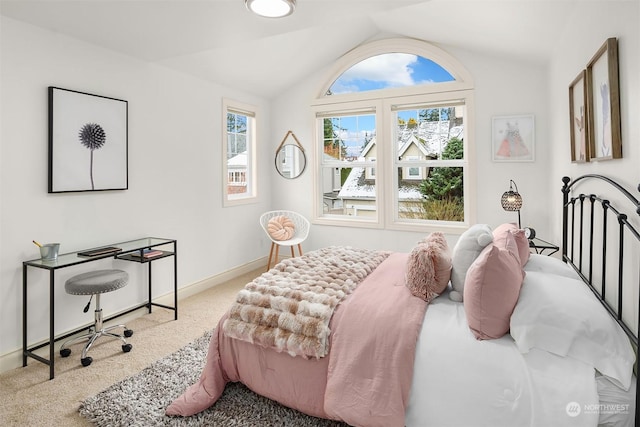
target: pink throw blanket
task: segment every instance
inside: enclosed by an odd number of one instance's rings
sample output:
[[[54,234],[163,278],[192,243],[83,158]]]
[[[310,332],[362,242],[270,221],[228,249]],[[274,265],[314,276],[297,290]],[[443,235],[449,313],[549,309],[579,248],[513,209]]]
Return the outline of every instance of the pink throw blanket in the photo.
[[[404,426],[404,418],[410,391],[416,345],[427,303],[412,295],[404,283],[408,254],[394,253],[381,263],[335,311],[331,323],[331,349],[326,357],[319,359],[304,359],[223,336],[221,327],[227,316],[222,317],[211,340],[206,365],[198,382],[191,386],[165,410],[168,415],[188,416],[199,412],[214,404],[221,396],[227,382],[240,381],[259,394],[313,416],[341,420],[355,426]]]

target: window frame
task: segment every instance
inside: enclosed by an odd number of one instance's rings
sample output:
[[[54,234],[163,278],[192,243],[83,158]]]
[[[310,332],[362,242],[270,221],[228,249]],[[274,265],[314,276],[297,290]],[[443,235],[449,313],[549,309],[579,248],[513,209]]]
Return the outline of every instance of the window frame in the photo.
[[[312,221],[317,224],[426,232],[439,230],[461,233],[476,221],[476,170],[475,135],[474,93],[471,75],[459,61],[444,51],[428,43],[411,39],[389,39],[370,43],[350,52],[334,64],[311,106],[313,115],[315,151],[317,158],[314,164],[314,205]],[[427,160],[415,163],[437,166],[451,165],[464,167],[464,222],[398,219],[397,167],[396,150],[393,143],[393,129],[391,119],[394,115],[393,108],[397,105],[405,106],[425,104],[439,104],[462,100],[465,108],[464,123],[464,160]],[[336,112],[347,114],[373,108],[376,115],[376,136],[377,152],[375,165],[377,217],[375,221],[351,218],[340,215],[327,215],[323,214],[322,173],[323,163],[322,156],[323,127],[318,125],[318,117]],[[440,83],[339,94],[325,95],[328,89],[341,74],[357,63],[371,56],[396,52],[415,54],[432,60],[444,68],[456,79],[452,82]]]
[[[380,179],[384,179],[384,173],[379,168],[381,159],[385,154],[378,152],[375,163],[376,171],[374,178],[376,182],[376,218],[358,217],[351,217],[344,215],[338,215],[324,214],[323,191],[323,169],[349,167],[362,167],[366,173],[367,169],[371,167],[371,162],[365,160],[357,161],[325,160],[324,155],[324,126],[317,123],[323,123],[324,119],[330,116],[345,116],[361,114],[376,114],[382,108],[382,104],[378,99],[373,102],[368,101],[334,104],[331,109],[321,108],[317,109],[311,108],[314,112],[314,127],[315,154],[318,161],[314,162],[314,210],[313,221],[318,224],[333,225],[356,226],[366,228],[381,228],[383,221],[384,209],[380,209],[378,202],[380,198]],[[376,134],[380,134],[382,129],[377,118],[376,121]]]
[[[256,106],[240,102],[227,98],[222,98],[222,181],[223,207],[228,207],[256,203],[258,198],[257,144],[257,118],[259,114]],[[247,184],[247,194],[240,197],[234,197],[228,192],[229,184],[229,175],[230,171],[228,167],[228,113],[241,114],[247,117],[247,168],[245,172],[245,181]]]

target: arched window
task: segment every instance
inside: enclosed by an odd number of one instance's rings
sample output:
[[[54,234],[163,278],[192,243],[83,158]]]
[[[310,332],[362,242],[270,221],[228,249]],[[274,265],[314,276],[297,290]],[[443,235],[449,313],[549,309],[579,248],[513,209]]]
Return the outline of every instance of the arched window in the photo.
[[[471,177],[473,169],[473,83],[470,75],[456,59],[433,45],[412,39],[380,40],[354,49],[335,64],[313,105],[316,127],[316,194],[315,219],[318,223],[395,229],[422,230],[431,226],[463,229],[474,221],[475,211],[471,195],[476,193]]]
[[[338,77],[333,83],[325,95],[330,95],[400,87],[433,84],[454,81],[455,79],[451,74],[438,64],[431,60],[415,54],[403,53],[385,53],[378,55],[372,56],[361,61],[352,66]]]

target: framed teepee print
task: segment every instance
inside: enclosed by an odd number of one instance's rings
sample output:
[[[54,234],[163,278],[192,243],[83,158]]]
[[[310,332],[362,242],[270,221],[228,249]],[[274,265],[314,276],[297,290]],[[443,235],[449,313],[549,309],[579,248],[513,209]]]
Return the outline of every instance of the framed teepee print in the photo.
[[[493,161],[531,162],[535,160],[534,144],[535,138],[535,124],[533,115],[518,115],[514,116],[505,116],[493,117],[492,122],[492,145]]]
[[[123,100],[54,87],[48,87],[49,113],[49,170],[48,193],[118,190],[128,189],[128,102]]]

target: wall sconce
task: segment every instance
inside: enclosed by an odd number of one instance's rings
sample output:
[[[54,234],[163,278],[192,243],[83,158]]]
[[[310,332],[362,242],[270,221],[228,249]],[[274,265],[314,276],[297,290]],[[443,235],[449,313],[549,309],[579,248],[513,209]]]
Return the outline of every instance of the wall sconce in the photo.
[[[290,15],[294,12],[296,5],[296,0],[245,0],[245,5],[248,10],[260,16],[270,18],[281,18]]]
[[[520,215],[520,210],[522,206],[523,202],[521,195],[519,194],[517,186],[513,180],[510,180],[510,187],[509,191],[504,192],[501,198],[501,202],[502,208],[506,211],[518,211],[518,228],[521,228]],[[515,187],[515,191],[513,191],[513,187]]]

